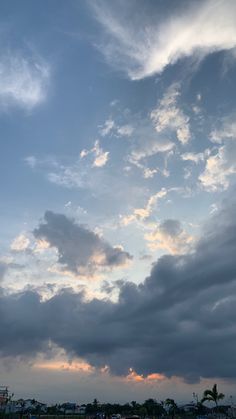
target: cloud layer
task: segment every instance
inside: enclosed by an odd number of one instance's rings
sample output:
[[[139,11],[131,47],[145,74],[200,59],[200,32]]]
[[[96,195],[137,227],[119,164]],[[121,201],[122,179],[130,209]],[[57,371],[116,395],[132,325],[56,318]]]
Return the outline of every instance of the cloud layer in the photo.
[[[0,320],[1,345],[0,350],[2,355],[24,355],[33,356],[39,351],[44,349],[49,340],[70,353],[83,358],[92,365],[98,367],[108,365],[114,374],[126,374],[130,366],[139,374],[159,373],[168,376],[181,376],[188,381],[194,381],[202,377],[221,377],[236,378],[235,346],[236,342],[235,317],[236,266],[235,262],[236,240],[235,204],[231,204],[210,221],[204,232],[203,238],[198,242],[193,252],[180,256],[163,256],[153,266],[149,277],[139,285],[129,282],[119,282],[120,291],[117,302],[94,299],[88,302],[84,300],[83,294],[65,290],[46,301],[42,301],[36,292],[22,292],[18,294],[6,295],[2,292],[0,296],[1,315]],[[108,245],[104,245],[97,236],[63,217],[50,213],[46,213],[46,222],[35,231],[35,236],[46,238],[51,245],[58,247],[60,254],[60,262],[66,264],[74,270],[91,257],[91,249],[102,248],[108,264],[119,264],[120,258]],[[82,242],[85,247],[83,255],[77,256],[78,246],[81,250]],[[68,233],[73,244],[73,252],[68,244]],[[176,233],[176,225],[168,226],[172,233]],[[58,221],[62,226],[58,232]]]

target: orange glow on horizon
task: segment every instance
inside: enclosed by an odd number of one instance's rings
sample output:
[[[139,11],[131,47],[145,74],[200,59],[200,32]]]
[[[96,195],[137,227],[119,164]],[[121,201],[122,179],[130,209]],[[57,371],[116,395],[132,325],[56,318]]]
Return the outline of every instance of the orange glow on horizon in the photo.
[[[94,367],[87,363],[82,361],[80,362],[70,362],[72,363],[65,361],[52,361],[50,362],[46,362],[38,363],[34,364],[34,368],[50,370],[55,371],[60,371],[77,372],[81,372],[90,374],[94,371]]]

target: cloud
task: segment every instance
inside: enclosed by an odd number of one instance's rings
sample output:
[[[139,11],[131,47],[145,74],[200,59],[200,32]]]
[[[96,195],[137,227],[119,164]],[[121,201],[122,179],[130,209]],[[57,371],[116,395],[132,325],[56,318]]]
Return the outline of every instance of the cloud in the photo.
[[[111,134],[112,134],[118,137],[130,137],[132,134],[134,130],[134,129],[131,124],[118,125],[112,118],[108,118],[100,128],[99,132],[101,135],[101,136],[105,137]]]
[[[44,240],[48,243],[50,247],[57,249],[58,255],[58,263],[62,266],[64,270],[71,272],[77,275],[92,275],[99,270],[103,270],[107,268],[111,269],[124,266],[131,261],[132,257],[129,253],[125,251],[119,246],[112,246],[97,234],[82,225],[77,224],[71,219],[61,214],[56,214],[50,211],[46,211],[44,217],[45,222],[40,224],[38,228],[35,229],[33,233],[36,239]]]
[[[197,164],[200,162],[205,161],[205,159],[210,155],[210,151],[211,150],[207,149],[203,152],[197,153],[191,152],[183,153],[181,156],[182,160],[187,161],[191,161]]]
[[[154,127],[147,121],[144,120],[139,122],[135,128],[134,135],[135,140],[132,146],[131,151],[128,157],[129,162],[138,166],[141,160],[146,159],[150,157],[159,153],[164,154],[170,152],[175,146],[174,142],[169,139],[169,135],[166,135],[166,133],[157,133]]]
[[[177,99],[180,94],[180,86],[175,83],[168,88],[163,97],[160,101],[158,107],[152,110],[151,115],[151,119],[155,126],[155,128],[158,133],[169,130],[170,131],[174,131],[178,140],[183,144],[187,144],[190,139],[189,117],[183,112],[177,104]]]
[[[131,125],[127,124],[119,126],[117,128],[117,135],[123,137],[130,137],[133,133],[134,129]]]
[[[229,117],[223,119],[222,126],[220,129],[213,130],[210,135],[210,140],[215,144],[219,144],[218,148],[214,147],[212,152],[207,159],[204,171],[199,176],[199,180],[203,188],[210,192],[221,190],[226,190],[229,186],[232,178],[236,171],[236,129],[235,116]]]
[[[180,94],[180,86],[178,83],[174,83],[165,91],[157,106],[150,113],[148,119],[140,121],[136,124],[134,134],[135,141],[133,143],[131,151],[128,157],[128,161],[141,169],[145,178],[153,177],[154,174],[158,171],[165,176],[169,174],[166,166],[168,157],[172,155],[172,152],[175,146],[175,140],[177,139],[180,143],[184,145],[189,142],[191,136],[190,131],[189,118],[180,107],[178,103],[178,98]],[[165,159],[165,166],[163,170],[156,168],[150,169],[142,164],[142,160],[146,159],[159,153],[163,154]]]
[[[135,221],[143,221],[149,217],[152,213],[158,202],[160,200],[166,196],[168,191],[164,188],[162,188],[162,189],[148,199],[146,206],[143,208],[138,208],[134,209],[133,213],[129,215],[125,216],[123,216],[121,220],[123,225],[127,225]]]
[[[21,54],[10,51],[10,52],[4,55],[0,56],[0,102],[3,107],[8,107],[14,105],[27,109],[31,109],[45,100],[47,93],[47,89],[50,77],[50,70],[48,65],[42,59],[31,57],[22,56]]]
[[[149,276],[139,285],[128,281],[119,283],[119,295],[117,301],[92,299],[86,302],[82,293],[75,293],[68,289],[61,292],[46,300],[41,300],[37,292],[24,291],[13,294],[0,294],[1,315],[0,320],[1,345],[0,350],[2,355],[13,356],[33,356],[37,353],[46,349],[49,341],[66,351],[70,356],[82,359],[93,367],[101,368],[107,365],[112,374],[126,375],[130,368],[138,375],[180,376],[190,383],[202,378],[236,379],[235,349],[236,341],[235,323],[236,307],[236,268],[235,261],[236,241],[235,202],[229,202],[214,217],[209,220],[203,231],[202,239],[197,242],[191,252],[184,255],[164,255],[153,265]],[[67,230],[63,220],[63,228],[60,232],[60,241],[67,240]],[[168,230],[173,235],[180,230],[177,224],[168,225]],[[48,223],[38,227],[48,235]],[[58,225],[53,225],[50,234],[54,236]],[[74,226],[71,222],[71,235],[73,239]],[[49,213],[49,218],[56,216]]]
[[[90,150],[82,150],[80,154],[80,157],[83,158],[91,154],[95,157],[94,158],[92,166],[95,167],[101,167],[105,166],[109,158],[109,152],[104,152],[102,148],[101,148],[98,139],[96,142],[95,140],[94,147]]]
[[[33,169],[35,168],[37,164],[37,160],[35,156],[31,155],[33,156],[29,156],[25,157],[24,161],[26,162],[28,166],[29,166]]]
[[[103,136],[107,136],[113,129],[115,127],[115,123],[114,120],[110,119],[109,119],[107,120],[106,120],[103,126],[101,126],[100,130],[100,134]]]
[[[104,31],[104,38],[98,47],[110,64],[122,70],[132,79],[141,79],[163,71],[167,66],[175,63],[182,58],[193,55],[204,56],[215,51],[232,50],[236,45],[236,32],[235,25],[236,5],[234,0],[205,0],[207,1],[193,2],[189,3],[187,8],[185,2],[180,9],[173,8],[169,14],[161,18],[161,9],[151,3],[151,17],[146,15],[144,9],[137,7],[137,2],[129,2],[129,7],[126,2],[119,2],[115,8],[107,1],[101,1],[91,2],[94,15]]]
[[[30,241],[28,237],[23,234],[21,234],[15,238],[11,244],[10,248],[14,251],[19,252],[23,251],[27,249],[30,243]]]
[[[154,250],[155,249],[162,249],[172,254],[181,254],[185,253],[190,250],[190,247],[193,243],[193,237],[184,230],[181,224],[178,220],[172,219],[167,219],[160,223],[152,232],[145,235],[145,239],[149,242],[149,247]]]
[[[223,190],[227,189],[230,183],[230,179],[236,172],[236,142],[232,143],[232,141],[230,144],[223,146],[218,149],[217,153],[208,157],[204,171],[200,174],[199,179],[201,184],[206,191],[213,192],[219,190]]]

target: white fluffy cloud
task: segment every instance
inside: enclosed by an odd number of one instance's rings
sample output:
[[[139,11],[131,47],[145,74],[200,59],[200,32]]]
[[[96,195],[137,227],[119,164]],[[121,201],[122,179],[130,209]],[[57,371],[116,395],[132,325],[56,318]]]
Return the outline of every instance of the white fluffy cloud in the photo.
[[[9,53],[0,57],[0,100],[1,106],[6,107],[12,105],[16,105],[27,109],[31,109],[42,102],[45,99],[47,91],[47,86],[49,81],[50,73],[49,66],[41,60],[22,56],[20,54],[9,52]]]
[[[105,40],[99,46],[107,61],[126,72],[131,79],[141,79],[156,73],[161,73],[167,65],[175,63],[181,58],[195,54],[200,54],[204,56],[214,51],[229,50],[236,46],[236,29],[235,25],[236,7],[235,0],[208,0],[196,2],[189,2],[189,6],[173,12],[161,20],[159,10],[153,9],[152,21],[142,12],[137,8],[137,3],[131,2],[128,8],[127,4],[118,3],[118,8],[111,7],[111,2],[103,1],[91,2],[95,17],[104,30]],[[129,18],[132,11],[132,19]]]

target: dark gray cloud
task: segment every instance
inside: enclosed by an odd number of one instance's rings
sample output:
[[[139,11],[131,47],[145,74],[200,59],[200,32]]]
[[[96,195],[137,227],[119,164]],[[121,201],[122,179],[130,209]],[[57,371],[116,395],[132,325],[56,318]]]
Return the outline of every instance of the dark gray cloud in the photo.
[[[213,378],[217,377],[236,378],[236,330],[235,326],[236,314],[236,231],[235,204],[218,214],[205,229],[204,234],[193,252],[180,256],[163,256],[153,266],[149,277],[141,284],[137,285],[131,282],[119,281],[119,298],[117,302],[96,299],[86,302],[82,293],[74,293],[70,290],[65,290],[46,301],[41,301],[37,293],[27,292],[16,295],[0,296],[0,315],[1,353],[9,355],[33,355],[44,347],[49,340],[64,348],[68,353],[83,357],[94,366],[109,365],[113,373],[125,374],[130,366],[139,373],[146,374],[157,372],[170,376],[175,375],[184,377],[185,381],[194,381],[202,377]]]
[[[106,241],[97,234],[93,232],[83,225],[78,225],[71,219],[62,214],[56,214],[50,211],[46,211],[44,217],[45,222],[39,225],[39,227],[34,230],[34,236],[38,239],[43,239],[47,241],[51,247],[58,249],[58,261],[65,269],[77,274],[92,274],[99,268],[112,268],[124,265],[133,258],[128,252],[124,251],[119,247],[113,247]]]

